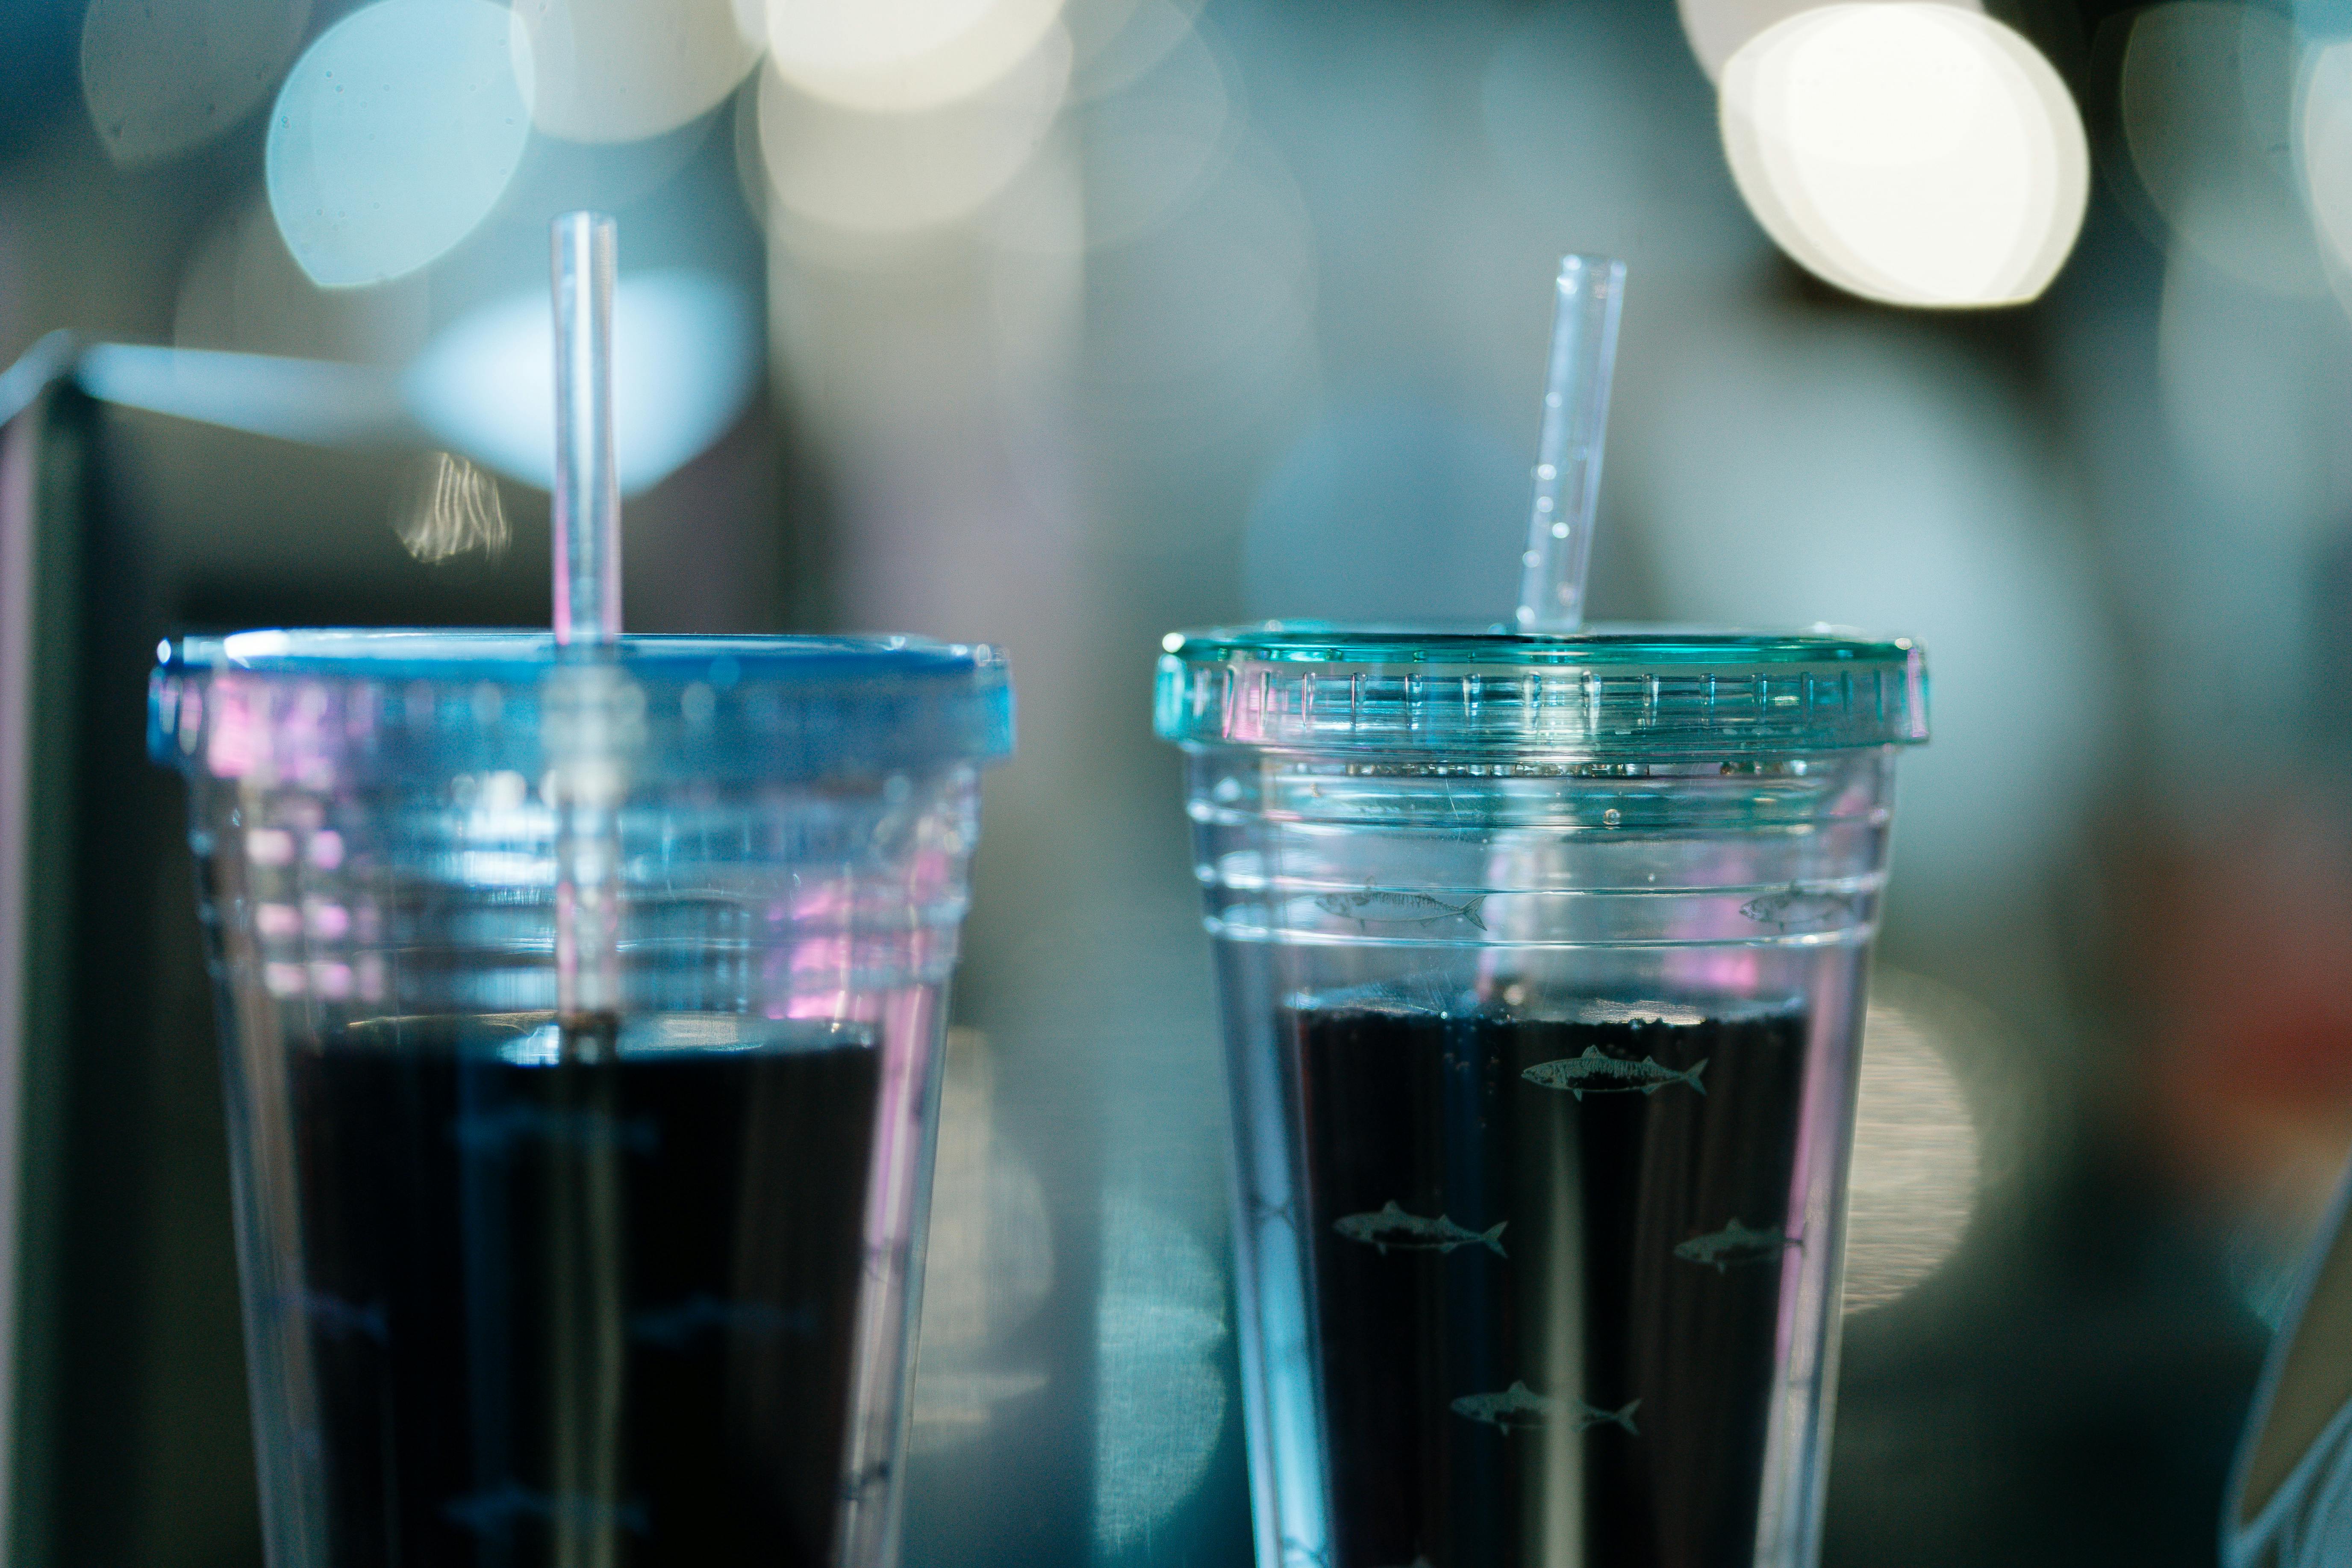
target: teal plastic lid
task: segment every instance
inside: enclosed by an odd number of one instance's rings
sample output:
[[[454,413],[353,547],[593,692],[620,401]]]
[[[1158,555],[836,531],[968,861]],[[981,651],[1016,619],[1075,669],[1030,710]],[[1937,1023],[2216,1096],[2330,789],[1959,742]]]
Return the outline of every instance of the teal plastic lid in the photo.
[[[397,781],[507,769],[535,778],[544,761],[545,682],[561,667],[551,635],[543,631],[328,630],[259,631],[164,642],[150,686],[149,746],[157,763],[225,778]],[[628,679],[642,744],[632,752],[633,776],[646,782],[875,774],[999,760],[1013,749],[1013,695],[1005,659],[998,649],[908,637],[627,636],[617,643],[612,663]]]
[[[1563,636],[1506,629],[1362,626],[1289,621],[1171,633],[1163,641],[1155,697],[1156,732],[1184,745],[1236,745],[1348,753],[1439,752],[1466,757],[1559,754],[1593,758],[1740,756],[1923,743],[1927,738],[1927,680],[1924,650],[1908,637],[1884,637],[1826,626],[1789,632],[1603,626]]]

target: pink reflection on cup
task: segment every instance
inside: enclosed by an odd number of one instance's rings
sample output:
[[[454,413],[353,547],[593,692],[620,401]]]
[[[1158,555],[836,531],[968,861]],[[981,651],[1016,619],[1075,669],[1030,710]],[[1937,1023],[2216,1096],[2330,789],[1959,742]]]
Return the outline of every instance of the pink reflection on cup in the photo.
[[[223,674],[215,684],[215,710],[206,750],[206,766],[215,778],[242,778],[253,768],[260,722],[251,710],[255,694],[246,683]]]

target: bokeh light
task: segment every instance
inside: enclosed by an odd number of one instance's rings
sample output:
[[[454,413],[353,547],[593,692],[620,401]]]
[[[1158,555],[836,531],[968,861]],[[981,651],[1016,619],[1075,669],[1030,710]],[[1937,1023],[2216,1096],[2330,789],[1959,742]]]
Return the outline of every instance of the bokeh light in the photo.
[[[667,476],[714,442],[740,415],[758,382],[761,332],[751,305],[735,287],[704,273],[675,269],[623,276],[615,290],[614,404],[617,469],[624,492],[640,491]],[[552,470],[552,325],[544,289],[532,289],[476,309],[443,330],[410,367],[404,381],[414,414],[441,443],[510,477],[547,489]]]
[[[1097,1306],[1095,1535],[1097,1550],[1107,1555],[1132,1547],[1199,1486],[1223,1432],[1228,1394],[1219,1359],[1227,1336],[1224,1272],[1199,1240],[1181,1225],[1129,1194],[1115,1193],[1103,1205],[1104,1272]]]
[[[2207,508],[2227,509],[2231,548],[2248,569],[2261,554],[2276,554],[2280,582],[2305,570],[2306,554],[2352,504],[2352,466],[2345,463],[2346,409],[2352,406],[2352,335],[2332,298],[2267,289],[2210,261],[2203,249],[2182,246],[2167,261],[2157,327],[2158,362],[2164,415],[2181,467]],[[2236,632],[2250,650],[2288,629],[2302,609],[2290,604],[2259,614],[2250,603]]]
[[[772,69],[811,96],[860,110],[905,112],[934,109],[982,91],[1033,54],[1059,13],[1059,0],[859,0],[855,4],[812,4],[805,0],[769,0],[767,36]]]
[[[262,104],[301,44],[310,18],[310,0],[90,0],[81,24],[80,74],[85,105],[110,159],[128,168],[171,159],[217,134]]]
[[[1677,9],[1693,53],[1710,79],[1720,81],[1727,62],[1748,40],[1767,28],[1817,5],[1821,0],[1677,0]],[[1982,12],[1981,0],[1938,0],[1963,9]]]
[[[535,89],[533,117],[538,128],[551,134],[584,142],[630,141],[667,132],[711,110],[742,79],[759,58],[765,19],[758,0],[519,0],[513,12],[522,25],[516,34]],[[794,8],[815,13],[837,7],[813,5]]]
[[[486,0],[379,0],[331,27],[298,61],[278,95],[267,140],[267,178],[270,205],[289,251],[312,280],[325,287],[369,285],[404,275],[433,262],[469,235],[498,202],[520,163],[531,124],[530,54],[512,13]]]
[[[102,401],[271,437],[324,447],[382,447],[415,438],[415,427],[403,407],[396,377],[373,367],[255,354],[128,344],[95,344],[84,351],[76,365],[76,379],[89,395]]]
[[[1976,1208],[1981,1172],[1980,1142],[1974,1116],[1946,1054],[1951,1047],[1937,1036],[1934,1014],[1902,1005],[1921,989],[1919,984],[1886,985],[1883,976],[1867,1013],[1858,1093],[1849,1202],[1843,1304],[1848,1313],[1892,1302],[1934,1273],[1957,1247]]]
[[[1734,272],[1750,268],[1765,247],[1726,170],[1714,96],[1685,58],[1663,6],[1552,5],[1536,11],[1508,34],[1484,72],[1481,99],[1487,140],[1522,211],[1547,229],[1545,248],[1556,252],[1568,246],[1622,257],[1638,280],[1634,300],[1664,273]]]
[[[2315,225],[2336,268],[2352,271],[2352,39],[2340,39],[2316,49],[2305,72],[2301,111],[2297,116],[2304,190]]]
[[[1950,343],[1898,319],[1692,317],[1684,338],[1654,349],[1653,384],[1624,411],[1650,438],[1613,442],[1609,474],[1664,604],[1689,621],[1736,626],[1801,626],[1825,619],[1919,637],[1936,669],[1934,743],[1903,761],[1902,868],[1890,891],[1948,924],[1995,920],[2026,878],[2077,830],[2115,728],[2108,672],[2116,667],[2070,491],[2020,421],[2012,391]],[[2035,780],[2032,811],[1988,779]]]
[[[388,365],[404,364],[422,348],[428,335],[430,312],[426,275],[420,273],[369,289],[321,289],[309,278],[288,250],[263,193],[257,188],[247,200],[230,205],[195,244],[184,268],[173,314],[173,341],[177,346]]]
[[[1721,129],[1736,181],[1759,221],[1792,258],[1829,282],[1866,298],[1906,306],[1993,306],[2036,298],[2058,270],[2079,232],[2088,195],[2088,145],[2072,100],[2052,66],[2017,33],[1975,12],[1910,0],[1904,3],[1831,5],[1805,12],[1757,35],[1727,62],[1722,82]]]
[[[1118,86],[1082,107],[1080,143],[1086,175],[1085,225],[1087,241],[1097,246],[1133,239],[1149,232],[1214,174],[1235,143],[1241,129],[1225,64],[1199,31],[1192,29],[1160,49],[1147,68],[1119,77]],[[1144,16],[1157,19],[1172,9],[1164,0],[1155,0]],[[1156,47],[1162,42],[1156,35],[1148,41]]]
[[[1512,601],[1512,569],[1524,537],[1528,481],[1527,457],[1498,434],[1446,409],[1399,400],[1335,408],[1276,465],[1253,503],[1242,550],[1245,605],[1254,619],[1315,616],[1356,621],[1494,620]]]
[[[1028,55],[978,91],[916,113],[851,108],[812,96],[772,64],[762,72],[759,89],[759,142],[770,188],[785,212],[828,227],[865,234],[907,233],[962,218],[1003,189],[1037,151],[1061,106],[1070,70],[1070,47],[1067,34],[1053,26],[1039,37]]]
[[[1214,443],[1239,437],[1261,443],[1295,426],[1300,409],[1314,406],[1321,368],[1315,331],[1319,276],[1317,232],[1288,165],[1262,136],[1246,132],[1214,176],[1174,208],[1149,235],[1089,252],[1084,275],[1087,330],[1079,384],[1089,419],[1105,438],[1178,462]]]
[[[1075,61],[1073,93],[1076,98],[1088,99],[1118,91],[1154,68],[1171,51],[1194,35],[1202,0],[1074,0],[1062,10],[1064,24],[1072,34]]]
[[[997,1129],[995,1055],[983,1034],[961,1027],[949,1029],[925,1273],[919,1364],[911,1426],[915,1451],[936,1452],[984,1436],[1001,1403],[1040,1390],[1047,1381],[1042,1371],[1004,1364],[1007,1338],[1039,1311],[1055,1278],[1053,1237],[1043,1188],[1030,1165]]]
[[[2326,290],[2293,163],[2293,110],[2298,48],[2294,29],[2282,17],[2259,6],[2178,0],[2143,12],[2134,20],[2120,61],[2117,110],[2131,175],[2168,232],[2165,237],[2246,283],[2280,293],[2318,295]],[[2333,121],[2326,88],[2315,79],[2318,94],[2306,101],[2324,121]],[[2314,184],[2315,205],[2326,199]]]

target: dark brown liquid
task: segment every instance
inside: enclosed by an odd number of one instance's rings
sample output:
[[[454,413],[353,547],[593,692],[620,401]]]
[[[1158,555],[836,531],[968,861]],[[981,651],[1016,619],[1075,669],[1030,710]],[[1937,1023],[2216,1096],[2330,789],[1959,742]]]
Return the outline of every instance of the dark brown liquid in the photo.
[[[298,1300],[315,1386],[316,1431],[298,1434],[324,1481],[326,1561],[339,1567],[525,1568],[570,1563],[781,1568],[829,1563],[841,1476],[878,1058],[871,1036],[834,1026],[688,1016],[620,1034],[562,1035],[543,1016],[373,1021],[294,1051],[292,1080],[303,1275]]]
[[[1664,1021],[1570,1023],[1335,1008],[1287,1014],[1298,1060],[1333,1544],[1328,1568],[1526,1568],[1568,1561],[1624,1568],[1746,1568],[1752,1561],[1788,1229],[1804,1063],[1806,1021],[1796,1011]],[[1561,1087],[1528,1080],[1528,1068],[1549,1071]]]

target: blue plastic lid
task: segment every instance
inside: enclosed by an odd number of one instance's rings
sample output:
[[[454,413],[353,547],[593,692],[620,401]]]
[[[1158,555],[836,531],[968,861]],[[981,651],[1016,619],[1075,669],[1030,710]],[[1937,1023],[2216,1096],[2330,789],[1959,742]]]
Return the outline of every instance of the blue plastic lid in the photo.
[[[1356,626],[1292,621],[1172,633],[1163,639],[1155,699],[1155,729],[1163,738],[1192,745],[1230,744],[1346,753],[1434,753],[1465,758],[1553,755],[1610,759],[1729,756],[1923,743],[1927,738],[1926,653],[1909,637],[1885,637],[1824,626],[1788,633],[1604,626],[1565,636],[1486,627]]]
[[[509,770],[535,778],[543,763],[541,702],[549,677],[566,668],[547,631],[262,630],[163,642],[151,683],[149,748],[156,762],[215,776],[313,782]],[[909,637],[632,636],[621,639],[612,662],[642,695],[641,737],[631,768],[640,781],[867,775],[999,760],[1013,750],[1013,691],[1001,650]]]

